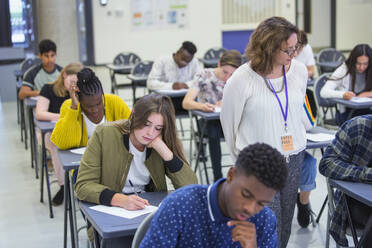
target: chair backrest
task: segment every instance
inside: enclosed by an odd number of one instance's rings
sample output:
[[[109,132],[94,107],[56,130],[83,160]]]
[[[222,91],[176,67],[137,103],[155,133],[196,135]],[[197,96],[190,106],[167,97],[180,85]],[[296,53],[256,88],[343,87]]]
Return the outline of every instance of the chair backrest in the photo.
[[[219,59],[226,50],[227,49],[221,48],[212,48],[206,51],[208,52],[205,53],[203,58],[206,59]]]
[[[30,68],[35,65],[38,65],[42,63],[40,62],[42,62],[40,58],[36,57],[32,58],[30,58],[26,59],[22,62],[20,66],[22,74],[22,75]]]
[[[324,98],[320,96],[320,92],[322,88],[326,82],[329,78],[331,74],[330,73],[326,73],[324,74],[323,74],[317,78],[314,84],[315,90],[315,96],[316,102],[319,107],[335,107],[336,105],[335,103],[331,102],[327,99]]]
[[[319,52],[318,59],[319,62],[334,62],[338,61],[341,62],[345,61],[345,56],[339,51],[333,48],[327,48],[323,49]]]
[[[146,216],[146,217],[141,223],[137,229],[133,239],[131,248],[138,248],[149,227],[151,223],[152,219],[156,212],[157,211],[155,211]]]
[[[131,74],[137,76],[148,76],[151,70],[153,65],[153,61],[140,61],[142,62],[138,62],[132,70]]]
[[[141,61],[140,57],[137,55],[133,53],[129,52],[125,52],[118,54],[114,59],[113,64],[116,65],[133,65]]]

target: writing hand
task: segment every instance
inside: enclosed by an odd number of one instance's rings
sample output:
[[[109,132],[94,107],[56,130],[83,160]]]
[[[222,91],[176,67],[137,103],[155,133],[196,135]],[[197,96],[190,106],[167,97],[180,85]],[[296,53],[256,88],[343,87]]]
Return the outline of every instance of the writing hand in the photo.
[[[188,89],[188,85],[186,83],[177,82],[173,83],[172,88],[172,89],[176,90],[183,89]]]
[[[343,95],[343,99],[348,100],[353,99],[351,98],[355,97],[355,93],[351,91],[347,91],[349,92],[345,92]]]
[[[215,108],[215,105],[209,103],[205,103],[201,105],[201,110],[205,112],[213,112]]]
[[[257,247],[256,234],[256,229],[254,224],[250,222],[246,221],[242,221],[234,220],[227,223],[228,226],[235,226],[232,230],[232,240],[235,242],[240,242],[242,248],[255,248]]]
[[[111,205],[121,207],[128,210],[139,210],[144,208],[149,205],[148,201],[136,195],[125,195],[120,193],[116,193],[112,199],[111,201]]]

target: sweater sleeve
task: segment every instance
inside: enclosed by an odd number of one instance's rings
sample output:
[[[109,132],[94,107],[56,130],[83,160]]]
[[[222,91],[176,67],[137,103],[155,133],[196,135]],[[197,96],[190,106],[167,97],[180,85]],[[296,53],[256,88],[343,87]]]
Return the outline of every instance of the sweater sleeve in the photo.
[[[347,67],[343,65],[336,69],[336,70],[332,75],[330,79],[326,82],[320,92],[321,97],[326,98],[343,98],[343,94],[347,91],[346,89],[342,89],[344,84],[346,84],[347,86],[349,77],[346,73],[345,67]]]
[[[82,137],[82,122],[81,115],[79,110],[79,106],[77,110],[70,109],[71,103],[71,99],[68,99],[62,104],[60,114],[60,118],[56,124],[51,136],[51,140],[58,148],[62,150],[81,146],[80,145]]]
[[[196,184],[198,183],[196,175],[188,164],[180,159],[176,156],[174,156],[174,158],[170,161],[165,161],[164,163],[166,170],[166,174],[170,179],[175,189],[177,189],[186,185],[192,184]]]
[[[108,192],[109,188],[107,186],[100,184],[102,167],[102,162],[101,164],[102,156],[102,134],[103,126],[98,126],[89,140],[86,150],[81,160],[79,170],[75,187],[75,191],[79,199],[82,200],[94,203],[99,204],[103,203],[101,194],[103,191]]]
[[[163,81],[165,72],[164,69],[165,65],[163,61],[160,59],[156,61],[155,62],[152,68],[147,81],[147,88],[151,90],[171,90],[174,82],[169,82]]]
[[[225,85],[223,95],[222,106],[220,116],[220,120],[223,131],[227,145],[230,151],[230,153],[234,161],[236,160],[238,155],[240,151],[236,148],[236,139],[238,130],[241,120],[247,96],[245,95],[247,82],[234,77],[234,74],[228,81]]]
[[[115,99],[114,103],[114,107],[115,115],[113,121],[124,119],[129,119],[129,117],[131,113],[131,111],[125,102],[118,96],[113,95],[113,96]]]

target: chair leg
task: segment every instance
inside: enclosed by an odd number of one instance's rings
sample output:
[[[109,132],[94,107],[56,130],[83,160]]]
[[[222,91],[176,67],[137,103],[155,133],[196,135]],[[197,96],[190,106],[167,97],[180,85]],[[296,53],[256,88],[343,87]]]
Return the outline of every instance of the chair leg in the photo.
[[[180,118],[178,118],[180,125],[182,137],[184,137],[184,132],[182,123],[182,119]]]
[[[316,223],[319,223],[320,218],[323,212],[328,200],[328,195],[327,195],[323,203],[319,213],[318,214],[316,221]]]

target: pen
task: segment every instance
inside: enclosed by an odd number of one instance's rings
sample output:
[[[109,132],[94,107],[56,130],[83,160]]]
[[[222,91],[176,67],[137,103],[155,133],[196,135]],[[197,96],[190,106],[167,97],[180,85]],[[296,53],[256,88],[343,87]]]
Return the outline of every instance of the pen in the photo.
[[[136,195],[137,196],[139,196],[137,193],[131,180],[130,179],[128,180],[130,185],[131,186],[133,191]]]

